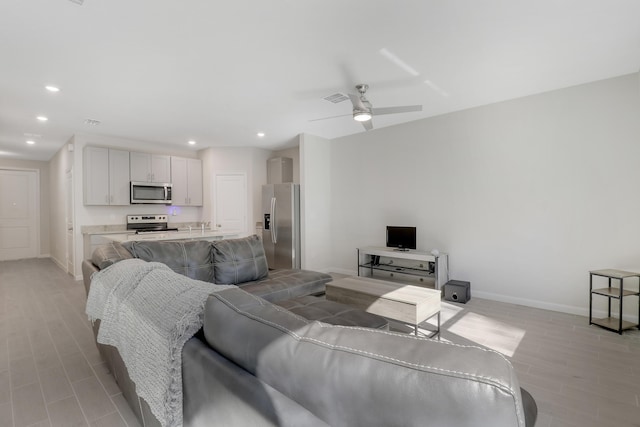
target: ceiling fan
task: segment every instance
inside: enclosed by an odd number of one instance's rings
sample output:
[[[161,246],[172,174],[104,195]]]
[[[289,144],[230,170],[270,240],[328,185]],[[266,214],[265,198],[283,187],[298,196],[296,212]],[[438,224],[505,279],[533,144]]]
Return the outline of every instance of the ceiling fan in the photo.
[[[370,130],[373,128],[372,119],[373,116],[391,114],[422,111],[422,105],[401,106],[389,107],[373,108],[372,104],[368,101],[365,95],[369,87],[367,84],[359,84],[355,86],[360,95],[348,94],[348,95],[353,105],[352,115],[354,120],[361,122],[365,130]],[[345,116],[347,115],[341,115],[312,120],[310,121],[316,121]]]

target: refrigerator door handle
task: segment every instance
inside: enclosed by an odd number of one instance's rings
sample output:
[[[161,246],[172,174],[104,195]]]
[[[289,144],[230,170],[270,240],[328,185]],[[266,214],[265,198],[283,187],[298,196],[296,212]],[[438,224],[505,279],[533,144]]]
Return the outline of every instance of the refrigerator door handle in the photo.
[[[271,210],[270,214],[271,220],[271,234],[272,242],[277,245],[277,231],[276,210],[276,198],[272,196],[271,201]]]

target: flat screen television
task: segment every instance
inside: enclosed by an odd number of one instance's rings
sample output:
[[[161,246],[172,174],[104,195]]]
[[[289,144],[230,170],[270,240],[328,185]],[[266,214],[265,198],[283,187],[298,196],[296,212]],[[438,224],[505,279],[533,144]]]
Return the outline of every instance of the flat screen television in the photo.
[[[397,250],[403,250],[416,249],[416,227],[400,226],[387,226],[386,231],[386,246],[389,247],[397,248]]]

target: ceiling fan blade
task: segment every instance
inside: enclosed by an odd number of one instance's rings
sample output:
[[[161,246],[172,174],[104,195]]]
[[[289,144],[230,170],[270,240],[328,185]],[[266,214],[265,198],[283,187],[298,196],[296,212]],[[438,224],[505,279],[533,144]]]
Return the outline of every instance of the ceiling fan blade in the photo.
[[[390,107],[372,108],[372,112],[373,116],[378,115],[393,114],[400,113],[415,112],[422,111],[422,105],[414,105],[410,106],[404,106]]]
[[[373,129],[373,125],[372,120],[367,120],[369,121],[365,121],[361,122],[366,131],[372,130]]]
[[[348,94],[349,97],[352,103],[354,108],[363,111],[367,111],[367,108],[363,103],[359,96],[352,94]]]
[[[314,119],[309,120],[309,122],[319,121],[336,118],[350,116],[352,116],[352,114],[343,114],[341,115],[331,116],[322,118]]]

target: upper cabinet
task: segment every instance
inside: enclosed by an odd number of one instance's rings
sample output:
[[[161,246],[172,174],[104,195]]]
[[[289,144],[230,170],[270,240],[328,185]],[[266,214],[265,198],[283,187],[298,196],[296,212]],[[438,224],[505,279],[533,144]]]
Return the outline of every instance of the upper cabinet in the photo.
[[[84,173],[84,205],[129,205],[129,170],[130,168],[128,151],[118,150],[100,147],[94,147],[88,146],[84,148],[84,163],[83,167]]]
[[[171,160],[170,156],[145,153],[131,152],[130,155],[130,173],[131,181],[144,182],[171,183]]]
[[[202,206],[203,202],[203,188],[202,165],[202,161],[198,159],[193,159],[177,157],[171,157],[171,172],[172,192],[172,205],[183,206]]]
[[[172,183],[172,204],[178,206],[203,206],[203,178],[202,161],[198,159],[175,157],[146,153],[133,152],[103,147],[86,146],[84,150],[84,205],[130,205],[130,181],[139,182]]]

